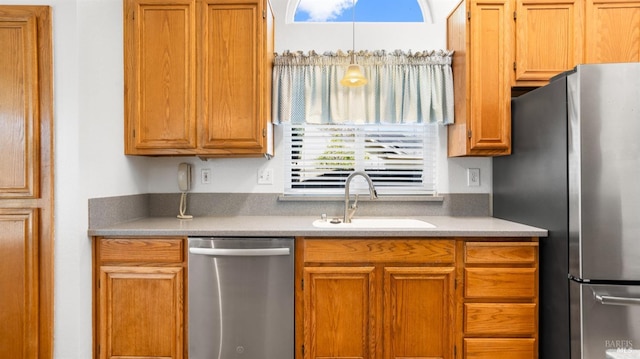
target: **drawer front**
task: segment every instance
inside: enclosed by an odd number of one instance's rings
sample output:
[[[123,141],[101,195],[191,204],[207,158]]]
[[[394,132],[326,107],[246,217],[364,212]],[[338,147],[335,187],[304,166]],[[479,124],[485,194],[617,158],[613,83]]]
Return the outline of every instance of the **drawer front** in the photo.
[[[402,262],[407,263],[455,263],[455,240],[417,239],[389,239],[308,239],[304,241],[304,263],[351,263],[355,262],[382,263]]]
[[[536,331],[536,323],[537,317],[536,304],[530,303],[512,303],[508,304],[480,303],[467,303],[464,307],[464,328],[465,334],[478,335],[486,334],[501,335],[534,335]]]
[[[536,358],[535,343],[535,339],[472,339],[468,338],[464,340],[464,359],[531,359]]]
[[[184,240],[180,238],[145,239],[139,238],[100,238],[98,244],[98,260],[103,263],[108,262],[132,262],[175,263],[179,263],[183,262],[184,256],[183,246]]]
[[[465,268],[465,298],[533,298],[537,296],[537,277],[535,268]]]
[[[490,243],[476,242],[468,242],[465,246],[465,251],[464,255],[465,263],[476,264],[533,264],[537,262],[537,254],[538,242],[521,242],[517,243],[507,242]]]

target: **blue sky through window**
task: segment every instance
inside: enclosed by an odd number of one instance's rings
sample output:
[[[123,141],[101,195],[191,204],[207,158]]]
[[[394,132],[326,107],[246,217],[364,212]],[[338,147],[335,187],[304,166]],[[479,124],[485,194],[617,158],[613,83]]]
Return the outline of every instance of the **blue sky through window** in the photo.
[[[355,13],[355,22],[424,22],[423,15],[417,0],[356,0]],[[294,22],[351,22],[353,18],[352,5],[354,0],[300,0],[294,16]]]

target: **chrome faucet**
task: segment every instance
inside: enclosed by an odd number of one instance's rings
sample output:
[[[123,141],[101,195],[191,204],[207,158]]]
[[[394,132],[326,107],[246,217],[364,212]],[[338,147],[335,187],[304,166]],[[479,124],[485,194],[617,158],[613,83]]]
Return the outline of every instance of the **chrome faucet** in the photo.
[[[358,175],[362,176],[368,182],[370,194],[370,199],[377,199],[378,197],[377,192],[371,179],[365,172],[357,171],[350,174],[347,178],[345,182],[345,202],[343,223],[351,223],[351,220],[355,213],[358,208],[357,206],[358,200],[358,196],[356,193],[354,203],[349,207],[350,197],[349,188],[351,180]]]

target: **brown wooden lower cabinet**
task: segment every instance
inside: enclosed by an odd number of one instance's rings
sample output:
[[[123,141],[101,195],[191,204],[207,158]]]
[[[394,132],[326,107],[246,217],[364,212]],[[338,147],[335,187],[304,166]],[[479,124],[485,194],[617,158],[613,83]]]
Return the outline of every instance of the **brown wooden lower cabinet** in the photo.
[[[538,318],[537,238],[418,239],[412,238],[297,238],[296,247],[296,359],[340,358],[385,359],[407,358],[478,359],[537,359]]]
[[[173,359],[186,358],[185,337],[186,260],[184,251],[186,238],[94,238],[94,317],[94,357],[103,359],[120,358],[154,358]]]
[[[401,359],[536,359],[538,355],[538,239],[532,238],[296,238],[296,304],[295,359]],[[95,237],[94,245],[94,357],[103,359],[122,358],[187,358],[186,337],[186,289],[187,285],[186,238],[113,238]]]

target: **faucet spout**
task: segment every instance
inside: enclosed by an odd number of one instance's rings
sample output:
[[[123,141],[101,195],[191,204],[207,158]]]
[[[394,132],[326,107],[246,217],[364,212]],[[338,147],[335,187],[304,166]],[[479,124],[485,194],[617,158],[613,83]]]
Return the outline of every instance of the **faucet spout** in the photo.
[[[351,181],[355,176],[361,176],[367,181],[369,188],[370,195],[370,199],[377,199],[378,195],[372,180],[365,172],[361,171],[355,171],[348,176],[345,182],[345,203],[344,212],[343,223],[351,223],[351,220],[357,209],[358,195],[355,196],[355,200],[352,206],[349,205],[350,199],[350,189],[349,189]]]

